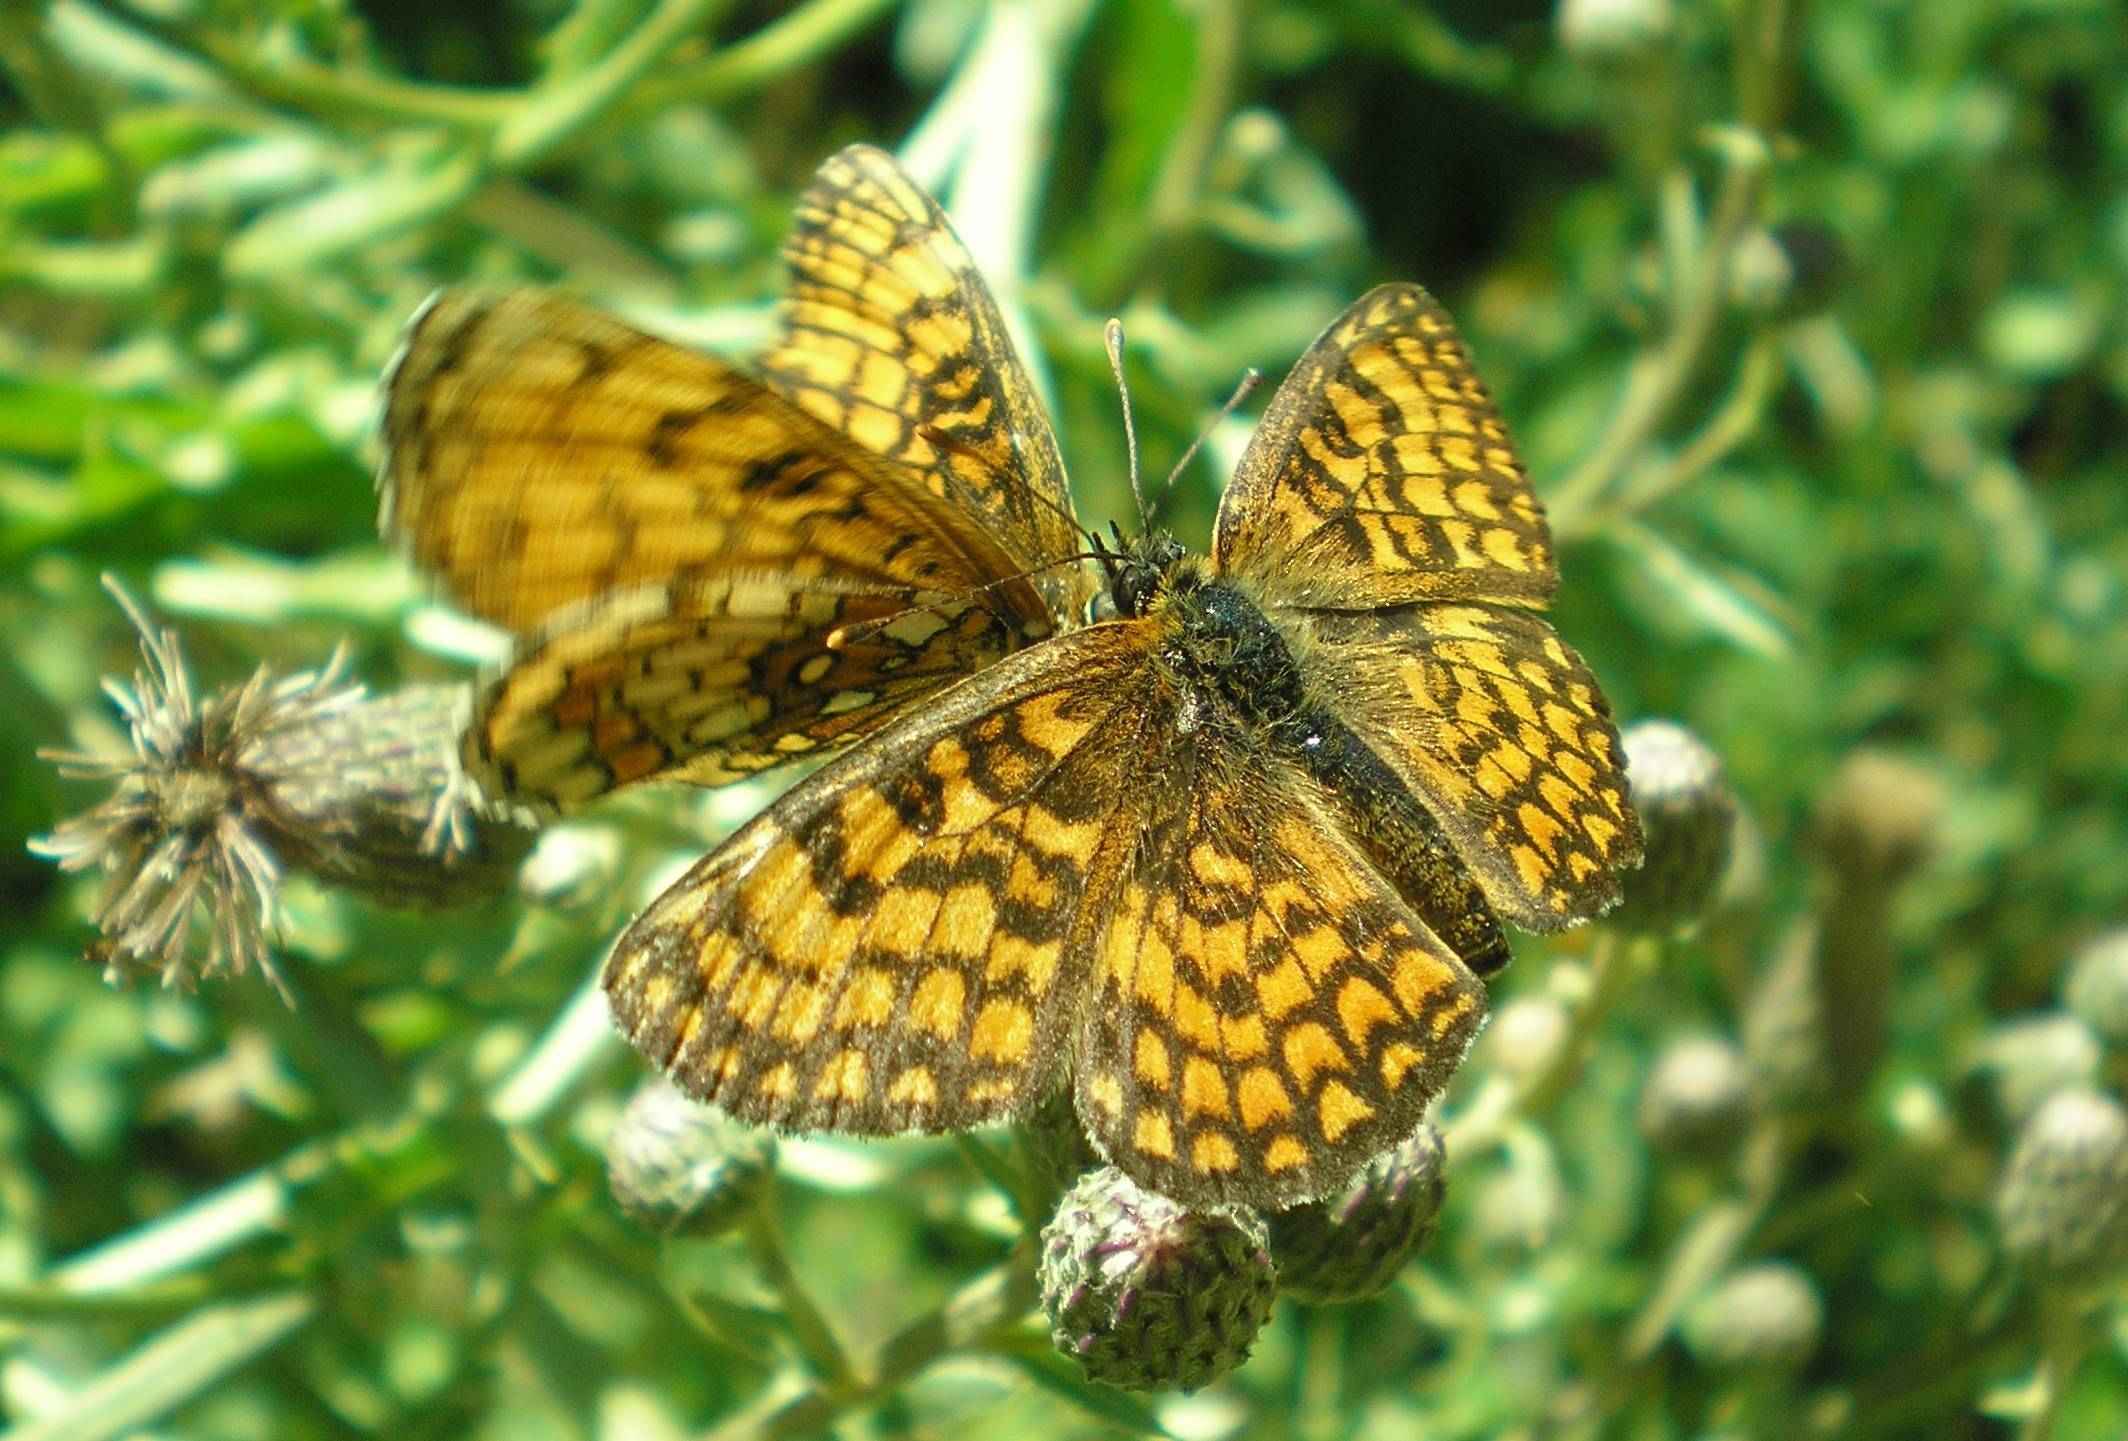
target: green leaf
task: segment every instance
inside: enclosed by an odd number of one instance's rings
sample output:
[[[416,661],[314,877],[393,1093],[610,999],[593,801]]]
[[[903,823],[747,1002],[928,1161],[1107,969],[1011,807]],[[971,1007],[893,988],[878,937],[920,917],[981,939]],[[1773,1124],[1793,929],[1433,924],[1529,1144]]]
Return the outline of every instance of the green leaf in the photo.
[[[206,1307],[151,1338],[127,1357],[102,1372],[56,1405],[0,1434],[0,1441],[106,1441],[161,1418],[273,1347],[317,1315],[318,1301],[306,1293],[288,1293],[249,1301]]]

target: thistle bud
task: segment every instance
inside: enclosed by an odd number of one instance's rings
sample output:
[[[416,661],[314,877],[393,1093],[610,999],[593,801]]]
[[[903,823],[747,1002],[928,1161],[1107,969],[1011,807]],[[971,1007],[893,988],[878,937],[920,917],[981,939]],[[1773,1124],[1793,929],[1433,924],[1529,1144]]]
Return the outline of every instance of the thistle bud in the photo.
[[[709,1237],[731,1229],[758,1200],[759,1189],[769,1170],[772,1146],[762,1135],[687,1097],[662,1077],[639,1086],[607,1140],[608,1184],[619,1207],[636,1223],[658,1234]]]
[[[1552,1064],[1561,1046],[1566,1045],[1571,1023],[1565,1004],[1551,995],[1536,993],[1516,997],[1502,1007],[1480,1041],[1484,1063],[1506,1075],[1519,1078],[1537,1075]]]
[[[1816,1348],[1824,1325],[1823,1304],[1814,1281],[1803,1270],[1787,1263],[1769,1262],[1742,1267],[1716,1284],[1686,1310],[1680,1326],[1685,1345],[1695,1358],[1708,1367],[1744,1370],[1791,1370],[1805,1363]]]
[[[1428,1124],[1408,1140],[1375,1158],[1335,1197],[1298,1206],[1268,1215],[1269,1245],[1283,1294],[1313,1304],[1339,1304],[1375,1295],[1387,1287],[1412,1253],[1433,1234],[1445,1192],[1444,1149],[1439,1132]]]
[[[1833,775],[1820,798],[1813,818],[1812,837],[1829,872],[1845,885],[1867,885],[1877,890],[1904,879],[1928,854],[1934,844],[1949,800],[1943,782],[1933,772],[1910,760],[1885,751],[1864,748],[1851,754]]]
[[[1613,919],[1630,929],[1665,933],[1696,922],[1716,898],[1728,864],[1738,806],[1715,753],[1687,729],[1666,721],[1645,721],[1626,728],[1622,740],[1633,804],[1645,835],[1643,866],[1625,878],[1625,897]]]
[[[1816,808],[1812,832],[1821,867],[1820,932],[1817,980],[1824,1006],[1825,1032],[1835,1096],[1853,1099],[1865,1090],[1888,1043],[1890,1005],[1896,969],[1892,904],[1899,888],[1931,850],[1946,802],[1944,786],[1932,773],[1908,759],[1866,748],[1849,755],[1824,789]]]
[[[1997,1211],[2006,1250],[2033,1269],[2050,1276],[2101,1278],[2128,1264],[2128,1114],[2116,1100],[2091,1090],[2059,1091],[2036,1110],[2020,1130],[1997,1193]]]
[[[2022,1123],[2057,1093],[2085,1088],[2097,1082],[2103,1052],[2095,1036],[2079,1018],[2063,1012],[2014,1017],[1995,1026],[1981,1042],[1979,1065],[1992,1079],[1998,1108],[2009,1119]]]
[[[2128,1046],[2128,927],[2105,933],[2084,946],[2072,960],[2063,993],[2067,1008],[2112,1046]]]
[[[1642,1090],[1639,1109],[1639,1126],[1652,1145],[1673,1152],[1711,1151],[1734,1142],[1742,1134],[1750,1109],[1750,1072],[1741,1050],[1725,1037],[1699,1036],[1683,1038],[1670,1044],[1658,1058]]]
[[[1196,1389],[1227,1373],[1245,1359],[1276,1298],[1277,1279],[1262,1221],[1250,1213],[1190,1212],[1163,1195],[1144,1190],[1111,1165],[1081,1175],[1042,1232],[1039,1287],[1057,1349],[1079,1361],[1090,1379],[1134,1390]]]

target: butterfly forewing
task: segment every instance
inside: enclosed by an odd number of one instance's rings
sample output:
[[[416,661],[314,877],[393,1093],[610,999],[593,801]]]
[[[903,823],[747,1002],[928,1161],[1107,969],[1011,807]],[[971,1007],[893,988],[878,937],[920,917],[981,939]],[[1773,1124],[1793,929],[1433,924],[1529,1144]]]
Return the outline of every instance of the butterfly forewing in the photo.
[[[419,317],[387,388],[387,523],[468,608],[526,636],[518,657],[482,700],[468,760],[515,798],[562,804],[696,762],[695,779],[726,779],[864,730],[887,710],[1051,630],[1049,609],[980,519],[939,502],[919,476],[853,443],[741,371],[642,333],[555,294],[447,292]]]
[[[901,586],[963,587],[1008,577],[1019,569],[985,528],[934,500],[916,475],[889,465],[730,365],[653,337],[555,293],[445,292],[419,315],[386,387],[386,529],[409,539],[415,558],[474,613],[521,632],[565,606],[705,569],[768,571],[802,579],[831,573]],[[998,598],[1030,617],[1046,619],[1046,609],[1022,585],[999,587]]]
[[[1387,285],[1365,295],[1323,333],[1275,396],[1222,501],[1215,538],[1215,563],[1249,581],[1273,610],[1283,609],[1306,656],[1311,680],[1429,810],[1500,913],[1526,928],[1552,930],[1606,910],[1619,897],[1617,872],[1638,863],[1641,843],[1610,710],[1587,667],[1538,614],[1557,584],[1543,512],[1463,344],[1442,309],[1417,286]]]
[[[988,288],[941,210],[884,152],[853,145],[827,161],[800,200],[784,254],[792,277],[784,340],[762,359],[767,381],[820,419],[882,454],[942,478],[955,501],[983,516],[1022,568],[1046,568],[1035,580],[1058,615],[1077,617],[1090,589],[1085,572],[1050,564],[1079,550],[1065,474],[1046,413],[1021,364]]]
[[[1359,299],[1318,338],[1274,396],[1221,501],[1212,550],[1217,566],[1250,577],[1296,604],[1359,610],[1426,599],[1475,598],[1542,605],[1556,587],[1548,528],[1501,419],[1446,313],[1416,285],[1387,285]]]

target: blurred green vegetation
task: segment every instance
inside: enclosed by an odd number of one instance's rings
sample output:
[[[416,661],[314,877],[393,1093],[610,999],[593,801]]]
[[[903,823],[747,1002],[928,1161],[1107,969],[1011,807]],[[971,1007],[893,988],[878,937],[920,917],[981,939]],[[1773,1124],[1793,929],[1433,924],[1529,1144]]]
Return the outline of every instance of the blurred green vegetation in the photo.
[[[847,1434],[1528,1437],[2128,1435],[2128,1314],[2118,1273],[2047,1279],[2006,1254],[1994,1195],[2020,1124],[2053,1089],[2123,1086],[2124,1036],[2061,1001],[2070,962],[2128,914],[2128,30],[2112,0],[1449,3],[588,0],[370,7],[347,0],[6,0],[0,18],[0,880],[0,1409],[10,1437],[685,1437],[847,1415]],[[25,841],[98,797],[36,758],[38,746],[120,740],[97,678],[134,669],[133,639],[95,581],[113,570],[181,630],[203,683],[318,665],[341,637],[372,687],[468,674],[477,651],[374,533],[375,382],[410,311],[440,283],[553,280],[665,332],[741,355],[768,335],[790,202],[820,158],[860,138],[892,148],[947,204],[1031,343],[1087,519],[1130,516],[1102,320],[1123,316],[1148,472],[1161,476],[1249,365],[1276,379],[1327,319],[1375,280],[1420,280],[1456,313],[1551,505],[1565,579],[1557,616],[1626,718],[1677,718],[1720,755],[1748,822],[1725,901],[1690,938],[1519,937],[1494,1024],[1448,1097],[1449,1205],[1439,1236],[1383,1298],[1342,1309],[1279,1308],[1246,1367],[1195,1397],[1131,1396],[1082,1383],[1033,1322],[925,1330],[933,1307],[993,1303],[1019,1230],[1007,1200],[951,1141],[784,1144],[770,1231],[737,1241],[659,1241],[630,1227],[607,1196],[601,1141],[639,1074],[588,985],[606,944],[657,884],[750,812],[764,793],[622,799],[549,834],[540,886],[472,911],[407,915],[291,880],[279,937],[293,1008],[250,977],[184,991],[108,988],[81,956],[94,888],[29,855]],[[1744,1048],[1750,1115],[1712,1145],[1677,1146],[1642,1091],[1675,1041],[1712,1035]],[[1722,1328],[1799,1278],[1822,1315],[1777,1358]],[[1247,422],[1230,422],[1179,485],[1172,523],[1198,545]]]

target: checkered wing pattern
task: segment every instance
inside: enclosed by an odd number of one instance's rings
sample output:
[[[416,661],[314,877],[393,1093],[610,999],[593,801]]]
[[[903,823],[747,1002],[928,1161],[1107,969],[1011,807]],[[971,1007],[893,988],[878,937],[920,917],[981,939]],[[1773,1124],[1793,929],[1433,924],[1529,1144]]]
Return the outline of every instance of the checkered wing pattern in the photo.
[[[934,477],[945,492],[985,519],[1020,566],[1032,569],[1079,550],[1068,485],[1048,417],[1014,348],[991,293],[939,206],[880,149],[852,145],[827,161],[800,200],[784,256],[792,276],[784,340],[762,360],[767,382],[814,415],[882,454]],[[1056,614],[1077,617],[1090,591],[1089,574],[1080,568],[1051,567],[1034,578]]]
[[[1001,661],[807,778],[666,892],[619,939],[604,979],[621,1030],[691,1094],[758,1123],[874,1134],[963,1128],[1023,1112],[1053,1085],[1085,998],[1090,936],[1104,915],[1123,854],[1132,846],[1148,626],[1142,623],[1087,628]]]
[[[1499,913],[1526,927],[1552,930],[1606,910],[1618,898],[1618,872],[1639,863],[1641,840],[1609,707],[1585,665],[1538,614],[1558,583],[1541,508],[1465,347],[1442,309],[1417,286],[1387,285],[1363,297],[1323,333],[1276,395],[1221,503],[1214,562],[1251,582],[1305,636],[1312,679],[1430,810]]]
[[[467,608],[524,636],[517,659],[481,701],[466,758],[477,777],[517,799],[564,805],[655,774],[719,781],[861,734],[914,697],[982,666],[1053,628],[1047,606],[979,518],[939,501],[920,476],[854,443],[739,370],[643,333],[555,294],[446,292],[418,317],[386,388],[386,524]]]
[[[1447,313],[1419,286],[1381,286],[1356,302],[1319,337],[1275,395],[1222,499],[1212,551],[1220,569],[1260,579],[1296,603],[1357,610],[1428,599],[1475,598],[1541,606],[1557,585],[1544,515],[1493,403]]]
[[[1080,1026],[1078,1110],[1103,1151],[1142,1183],[1193,1202],[1281,1206],[1321,1194],[1415,1130],[1477,1033],[1485,1012],[1485,988],[1345,837],[1310,778],[1273,756],[1197,759],[1180,752],[1167,760],[1184,781],[1152,797],[1145,833],[1094,948],[1092,1001]]]

